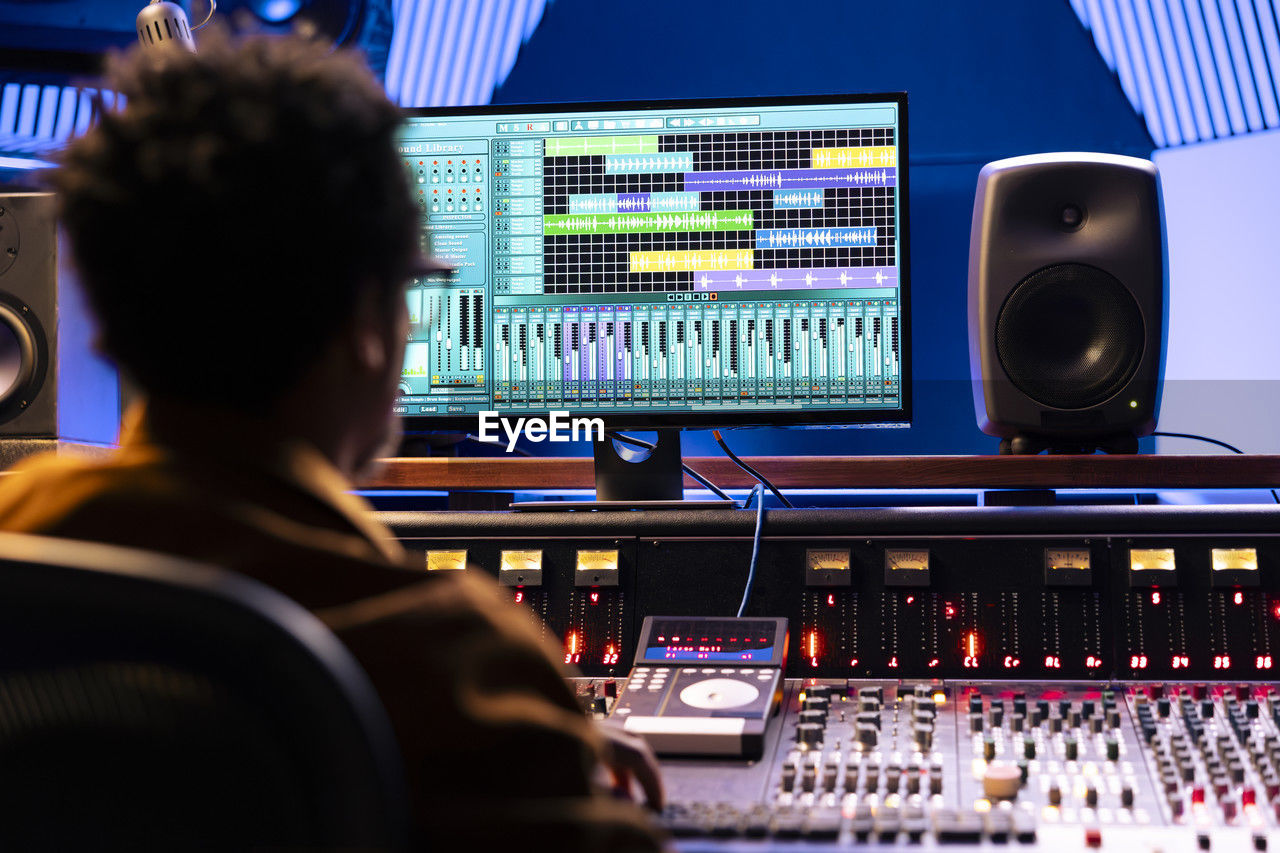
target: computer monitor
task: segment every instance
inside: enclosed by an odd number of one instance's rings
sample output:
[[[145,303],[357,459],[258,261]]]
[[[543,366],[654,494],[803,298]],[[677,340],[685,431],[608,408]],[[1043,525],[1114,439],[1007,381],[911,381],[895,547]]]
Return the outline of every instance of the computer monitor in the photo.
[[[475,430],[482,411],[513,418],[558,412],[601,418],[609,428],[909,422],[907,102],[900,94],[438,108],[411,110],[398,139],[434,253],[457,266],[446,279],[415,281],[407,291],[412,324],[397,407],[407,430]]]

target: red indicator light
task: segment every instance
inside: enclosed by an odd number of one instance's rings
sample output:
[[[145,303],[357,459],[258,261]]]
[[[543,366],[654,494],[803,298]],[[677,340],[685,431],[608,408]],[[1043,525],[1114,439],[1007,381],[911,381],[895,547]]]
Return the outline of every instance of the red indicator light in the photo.
[[[928,664],[928,668],[935,668],[941,664],[938,658],[931,658]]]
[[[915,598],[913,595],[907,595],[905,601],[908,606],[914,604]]]
[[[1176,669],[1183,668],[1181,669],[1189,668],[1189,657],[1182,655],[1174,655],[1171,660],[1171,664],[1172,668]]]
[[[1148,668],[1148,659],[1146,655],[1132,655],[1130,661],[1130,668],[1136,670],[1142,670]]]
[[[1158,590],[1151,592],[1151,605],[1159,605],[1161,602],[1161,594]]]
[[[887,666],[891,668],[898,668],[899,665],[897,656],[892,656],[888,662]]]
[[[1280,603],[1272,605],[1272,612],[1275,619],[1280,620]]]
[[[1214,669],[1231,669],[1231,659],[1229,655],[1214,656]]]
[[[599,601],[599,593],[594,592],[589,595],[591,605],[597,605]]]
[[[852,658],[850,661],[850,667],[857,667],[860,660],[856,658]]]
[[[617,663],[619,659],[619,655],[614,645],[608,645],[602,658],[602,664],[607,665],[612,665]]]
[[[953,604],[947,603],[944,608],[944,617],[949,620],[953,618],[956,612]]]
[[[835,601],[834,594],[829,594],[827,597],[827,606],[831,607],[835,607]]]
[[[1102,659],[1091,655],[1086,657],[1086,661],[1085,662],[1086,668],[1098,668],[1102,666]]]
[[[1272,656],[1268,655],[1255,657],[1255,668],[1261,670],[1270,670],[1272,667]]]
[[[515,603],[522,603],[523,599],[524,599],[524,595],[523,591],[516,591],[514,597]]]
[[[1049,655],[1045,657],[1044,664],[1045,668],[1050,669],[1061,669],[1061,662],[1059,657],[1054,655]]]
[[[1019,659],[1011,656],[1005,656],[1003,663],[1004,669],[1015,669],[1019,667],[1021,663]]]
[[[1236,591],[1233,596],[1233,603],[1236,605],[1242,605],[1244,599],[1242,591]]]

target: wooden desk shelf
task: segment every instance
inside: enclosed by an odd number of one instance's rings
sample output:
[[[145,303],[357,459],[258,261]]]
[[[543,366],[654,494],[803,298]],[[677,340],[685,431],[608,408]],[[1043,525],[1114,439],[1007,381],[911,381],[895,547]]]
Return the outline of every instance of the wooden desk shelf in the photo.
[[[918,456],[904,457],[776,456],[747,457],[747,461],[780,488],[844,489],[1042,489],[1065,488],[1106,489],[1183,489],[1268,488],[1280,485],[1280,455],[1191,455],[1065,456]],[[387,460],[383,471],[361,487],[373,489],[488,490],[594,489],[593,459],[587,457],[497,458],[397,458]],[[748,488],[755,482],[725,457],[686,457],[685,463],[722,488]],[[698,484],[686,476],[686,488],[698,488]]]

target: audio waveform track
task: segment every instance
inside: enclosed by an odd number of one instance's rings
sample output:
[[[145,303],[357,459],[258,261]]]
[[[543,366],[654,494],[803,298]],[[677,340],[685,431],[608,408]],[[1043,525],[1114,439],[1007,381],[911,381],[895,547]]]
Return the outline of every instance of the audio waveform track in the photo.
[[[693,292],[696,272],[728,268],[673,260],[705,257],[696,253],[748,251],[744,270],[790,272],[809,269],[819,273],[808,282],[833,280],[818,271],[897,267],[896,223],[897,149],[891,128],[859,130],[755,131],[546,139],[541,166],[544,294]]]

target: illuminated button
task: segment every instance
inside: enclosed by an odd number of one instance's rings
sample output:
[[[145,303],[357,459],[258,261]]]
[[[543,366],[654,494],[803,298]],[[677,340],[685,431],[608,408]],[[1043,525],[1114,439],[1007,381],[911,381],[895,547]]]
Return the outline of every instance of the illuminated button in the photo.
[[[500,556],[499,583],[506,586],[540,586],[542,582],[542,564],[543,552],[539,550],[502,550]]]
[[[1257,552],[1255,548],[1213,548],[1211,552],[1211,585],[1216,587],[1223,586],[1258,586],[1260,582],[1258,567]]]
[[[851,586],[851,559],[849,550],[807,549],[806,554],[805,573],[807,586],[820,587]]]
[[[884,582],[886,586],[897,587],[924,587],[930,585],[929,549],[885,549],[885,571]]]
[[[426,571],[460,571],[466,568],[468,552],[465,548],[461,550],[439,550],[426,552]]]
[[[619,562],[619,550],[578,550],[575,577],[575,586],[618,586],[620,581]]]
[[[1129,587],[1176,586],[1176,570],[1174,548],[1134,548],[1129,551]]]

